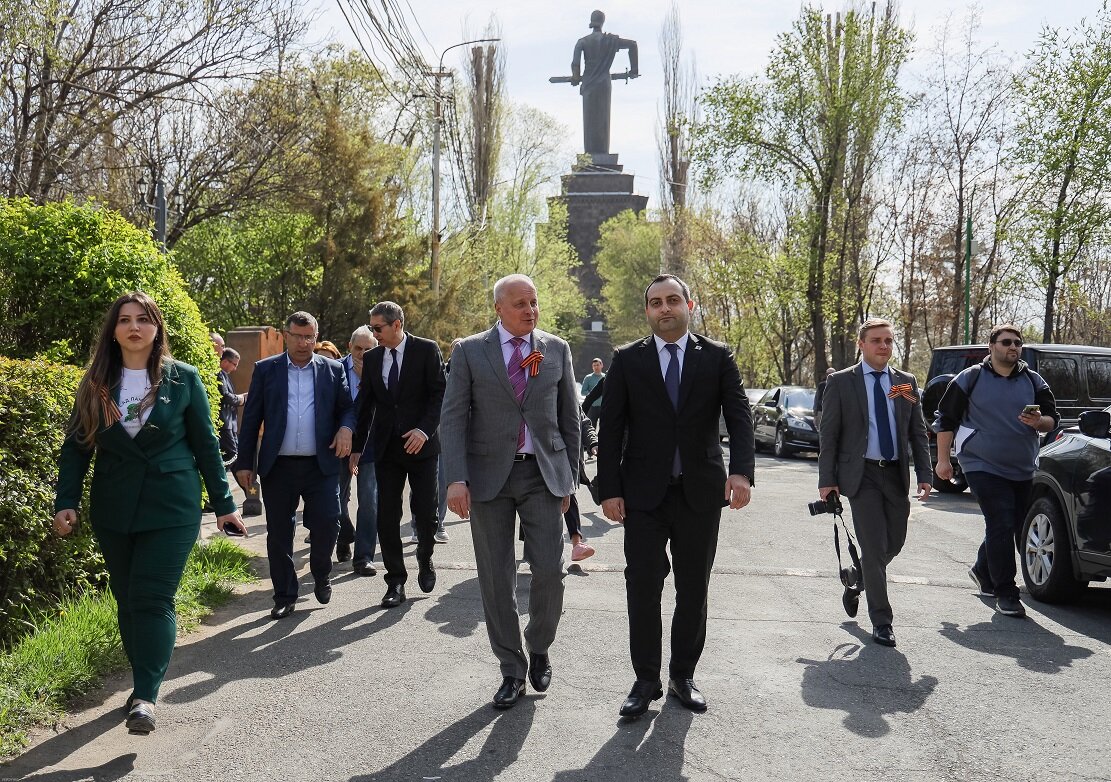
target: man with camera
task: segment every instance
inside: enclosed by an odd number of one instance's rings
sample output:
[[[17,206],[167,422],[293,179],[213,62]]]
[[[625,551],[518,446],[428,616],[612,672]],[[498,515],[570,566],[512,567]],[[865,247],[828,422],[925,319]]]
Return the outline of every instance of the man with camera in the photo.
[[[1053,394],[1045,380],[1020,359],[1022,340],[1018,327],[1005,323],[991,328],[989,354],[982,363],[965,369],[949,383],[939,403],[934,428],[937,433],[938,460],[936,470],[938,477],[950,480],[953,474],[950,451],[955,442],[960,464],[985,518],[985,536],[969,574],[982,596],[995,596],[996,610],[1007,616],[1022,617],[1025,613],[1015,581],[1017,570],[1013,546],[1017,546],[1029,502],[1040,443],[1039,434],[1055,429],[1059,420]]]
[[[900,551],[905,540],[909,515],[910,461],[913,455],[919,501],[925,500],[932,490],[932,470],[924,419],[916,379],[911,374],[889,367],[894,343],[893,325],[888,320],[870,319],[863,323],[857,336],[861,362],[829,376],[824,394],[819,457],[819,496],[829,506],[837,505],[837,494],[849,498],[861,556],[860,573],[847,580],[842,600],[849,617],[856,617],[860,592],[866,590],[875,643],[895,647],[892,609],[887,594],[886,567]]]

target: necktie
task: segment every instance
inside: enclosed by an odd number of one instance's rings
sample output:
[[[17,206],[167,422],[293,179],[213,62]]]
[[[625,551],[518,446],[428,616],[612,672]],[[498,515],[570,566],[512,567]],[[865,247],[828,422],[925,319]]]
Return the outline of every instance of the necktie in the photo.
[[[886,392],[882,389],[881,378],[884,373],[877,371],[873,371],[874,381],[873,397],[874,411],[880,448],[884,460],[894,460],[896,455],[890,424]]]
[[[674,408],[678,408],[680,380],[680,371],[678,355],[678,346],[674,344],[666,344],[665,349],[671,354],[664,376],[665,387]],[[677,445],[673,459],[672,476],[678,476],[682,471],[679,451]]]
[[[519,337],[515,337],[510,340],[513,345],[513,350],[507,368],[510,383],[519,404],[523,402],[526,385],[526,374],[524,369],[521,365],[523,358],[522,346],[526,340]],[[525,444],[525,423],[522,415],[519,427],[517,446],[517,452],[521,451]]]
[[[396,348],[390,350],[392,363],[388,373],[387,388],[396,400],[398,394],[398,380],[399,376],[398,359]]]

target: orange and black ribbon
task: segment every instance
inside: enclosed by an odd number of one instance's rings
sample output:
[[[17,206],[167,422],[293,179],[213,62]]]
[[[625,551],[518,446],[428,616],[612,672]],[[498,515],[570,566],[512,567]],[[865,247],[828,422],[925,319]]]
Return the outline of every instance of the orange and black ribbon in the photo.
[[[543,359],[543,354],[539,351],[534,349],[529,355],[522,360],[520,364],[521,368],[527,370],[530,377],[536,377],[540,370],[540,365]]]
[[[895,399],[901,396],[909,401],[913,404],[918,402],[918,396],[913,393],[912,385],[908,383],[907,384],[893,385],[887,398]]]

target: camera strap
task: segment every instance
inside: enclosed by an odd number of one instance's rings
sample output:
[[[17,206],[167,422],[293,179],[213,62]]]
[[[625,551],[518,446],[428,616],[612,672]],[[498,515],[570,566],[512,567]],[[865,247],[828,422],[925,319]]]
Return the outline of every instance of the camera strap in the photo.
[[[853,536],[845,522],[842,514],[837,513],[833,524],[836,554],[838,559],[839,578],[846,587],[855,587],[862,571],[858,550]],[[842,559],[839,537],[838,522],[844,528],[847,544],[847,550],[857,577],[852,578],[852,570],[844,567]]]

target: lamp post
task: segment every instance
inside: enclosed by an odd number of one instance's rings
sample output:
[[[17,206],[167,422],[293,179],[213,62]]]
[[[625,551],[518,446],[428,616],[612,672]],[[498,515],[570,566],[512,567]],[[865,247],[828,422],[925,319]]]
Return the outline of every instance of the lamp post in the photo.
[[[154,182],[154,188],[153,201],[147,202],[148,184],[144,176],[137,183],[142,201],[142,205],[151,210],[153,214],[154,222],[153,237],[161,250],[166,252],[167,222],[168,209],[164,183],[160,178]],[[175,211],[179,211],[179,196],[175,194],[173,198]]]
[[[440,282],[440,168],[441,146],[441,127],[443,119],[441,80],[452,75],[450,70],[444,71],[443,60],[447,52],[455,48],[477,43],[500,41],[500,38],[481,38],[461,42],[448,47],[441,52],[436,71],[428,73],[435,78],[434,101],[433,173],[432,191],[433,199],[433,221],[431,243],[431,283],[433,294],[438,297]]]

